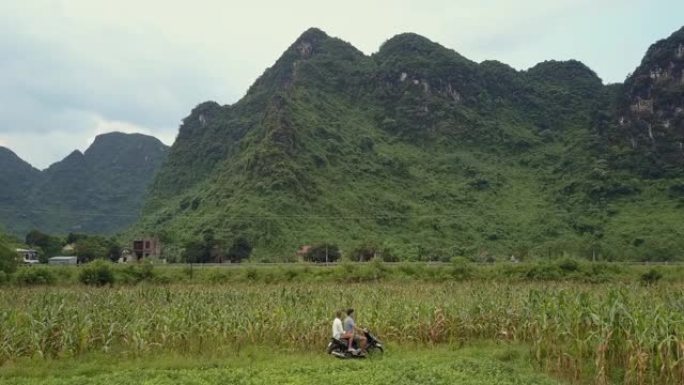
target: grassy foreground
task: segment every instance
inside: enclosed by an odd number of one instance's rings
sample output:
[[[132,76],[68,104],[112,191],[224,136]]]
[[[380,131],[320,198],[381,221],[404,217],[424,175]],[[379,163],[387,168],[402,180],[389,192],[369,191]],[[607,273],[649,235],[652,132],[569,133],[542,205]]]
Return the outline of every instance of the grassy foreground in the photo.
[[[424,348],[404,348],[394,347],[382,357],[377,356],[364,360],[340,360],[323,354],[322,348],[308,353],[284,351],[268,352],[264,349],[251,349],[238,354],[228,353],[222,356],[206,357],[199,355],[187,357],[169,355],[143,359],[129,358],[120,360],[101,354],[91,354],[84,357],[65,360],[22,360],[0,367],[0,383],[7,385],[85,385],[152,384],[156,385],[177,384],[211,385],[216,384],[356,384],[461,384],[465,385],[516,384],[558,384],[559,382],[541,374],[533,372],[525,349],[511,345],[489,345],[455,350],[446,347]]]

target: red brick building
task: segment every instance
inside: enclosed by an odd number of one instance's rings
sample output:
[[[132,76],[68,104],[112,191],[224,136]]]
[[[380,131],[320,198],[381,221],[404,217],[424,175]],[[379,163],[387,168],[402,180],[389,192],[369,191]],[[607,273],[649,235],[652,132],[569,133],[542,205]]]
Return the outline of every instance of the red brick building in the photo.
[[[158,238],[155,237],[151,238],[144,238],[137,240],[133,240],[133,246],[132,250],[133,254],[137,260],[141,260],[147,258],[159,258],[161,255],[161,244]]]

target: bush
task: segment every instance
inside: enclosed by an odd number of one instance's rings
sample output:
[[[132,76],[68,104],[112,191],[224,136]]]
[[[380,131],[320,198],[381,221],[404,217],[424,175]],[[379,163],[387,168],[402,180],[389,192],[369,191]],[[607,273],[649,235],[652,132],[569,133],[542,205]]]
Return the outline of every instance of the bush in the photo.
[[[45,267],[32,266],[26,268],[20,269],[17,273],[15,278],[17,283],[25,285],[35,285],[52,284],[56,282],[56,276],[50,269]]]
[[[473,272],[473,268],[469,260],[463,257],[452,257],[451,260],[452,268],[451,273],[452,277],[458,280],[463,280],[467,279],[471,277]]]
[[[579,270],[580,269],[580,265],[578,261],[574,259],[570,258],[564,258],[557,263],[558,267],[564,272],[575,272]]]
[[[1,243],[0,244],[0,271],[5,273],[10,274],[16,271],[17,265],[17,256],[15,252],[8,247]]]
[[[381,253],[381,257],[384,262],[399,262],[400,258],[394,253],[392,251],[390,248],[385,248]]]
[[[643,274],[642,274],[640,278],[642,283],[649,285],[654,284],[659,281],[662,277],[662,273],[659,271],[655,269],[650,269],[649,271]]]
[[[79,280],[82,284],[101,286],[109,284],[110,285],[115,282],[113,270],[109,262],[102,260],[97,260],[90,263],[83,267],[79,275]]]
[[[131,283],[138,283],[144,281],[153,281],[155,277],[154,266],[150,263],[146,263],[141,265],[130,265],[121,270],[122,274],[118,277],[123,279],[123,281]]]
[[[530,280],[540,280],[544,281],[551,280],[556,280],[560,279],[563,275],[558,265],[547,263],[540,262],[542,263],[536,263],[529,268],[525,274],[525,277]]]

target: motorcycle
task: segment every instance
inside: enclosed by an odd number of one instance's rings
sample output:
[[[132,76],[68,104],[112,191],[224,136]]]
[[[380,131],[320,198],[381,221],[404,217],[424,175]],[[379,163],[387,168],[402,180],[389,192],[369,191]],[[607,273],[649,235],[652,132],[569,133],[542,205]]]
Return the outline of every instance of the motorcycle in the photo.
[[[352,344],[353,351],[348,350],[348,339],[344,338],[343,339],[331,338],[326,349],[327,353],[339,358],[345,359],[350,358],[364,358],[369,354],[384,353],[384,346],[380,340],[366,329],[363,330],[367,341],[366,348],[366,352],[361,351],[355,340]]]

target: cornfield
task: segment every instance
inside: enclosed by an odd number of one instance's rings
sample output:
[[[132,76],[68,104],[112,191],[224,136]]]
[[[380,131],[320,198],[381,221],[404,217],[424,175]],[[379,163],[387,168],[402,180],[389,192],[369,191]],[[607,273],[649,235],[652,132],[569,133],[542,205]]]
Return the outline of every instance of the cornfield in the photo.
[[[530,345],[532,359],[538,367],[573,382],[639,384],[684,384],[684,286],[671,284],[661,286],[555,283],[447,283],[393,282],[341,285],[318,283],[144,286],[105,288],[64,287],[46,289],[8,288],[0,290],[0,363],[22,357],[69,357],[92,351],[144,355],[162,351],[201,352],[227,348],[238,349],[247,345],[273,345],[284,348],[308,349],[327,343],[333,310],[350,306],[357,309],[358,322],[369,327],[390,344],[461,344],[481,340],[514,341]]]

